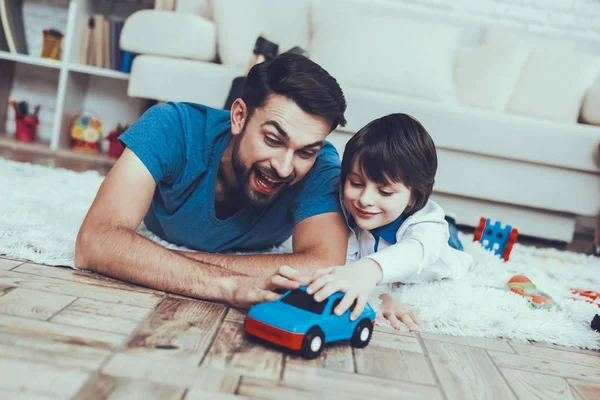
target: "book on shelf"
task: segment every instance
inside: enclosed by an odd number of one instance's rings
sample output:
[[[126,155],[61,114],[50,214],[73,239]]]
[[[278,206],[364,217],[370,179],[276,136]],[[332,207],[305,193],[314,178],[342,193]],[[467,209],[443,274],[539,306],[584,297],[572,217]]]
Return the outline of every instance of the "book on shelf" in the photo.
[[[0,48],[3,50],[8,50],[12,53],[28,54],[22,10],[22,0],[0,0],[0,21],[2,25],[2,32],[3,36],[0,40]]]
[[[124,23],[124,20],[117,18],[107,17],[101,14],[94,14],[89,16],[85,22],[82,44],[80,55],[80,63],[87,65],[110,69],[130,73],[131,63],[130,59],[135,55],[127,56],[128,52],[121,49],[119,45],[120,37]]]

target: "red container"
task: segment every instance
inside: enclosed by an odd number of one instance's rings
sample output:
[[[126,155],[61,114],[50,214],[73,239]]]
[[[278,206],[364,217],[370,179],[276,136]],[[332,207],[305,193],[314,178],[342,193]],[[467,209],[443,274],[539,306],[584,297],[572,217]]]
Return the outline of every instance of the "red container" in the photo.
[[[17,117],[16,122],[16,131],[15,138],[17,141],[26,142],[30,143],[35,141],[37,130],[39,123],[39,118],[31,116],[27,116],[25,117]]]

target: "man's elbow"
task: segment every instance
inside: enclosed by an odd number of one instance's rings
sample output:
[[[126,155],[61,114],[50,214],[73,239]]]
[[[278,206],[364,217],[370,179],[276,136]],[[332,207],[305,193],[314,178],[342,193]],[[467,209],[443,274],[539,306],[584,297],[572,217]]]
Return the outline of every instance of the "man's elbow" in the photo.
[[[77,236],[75,248],[75,266],[80,269],[87,270],[92,270],[93,252],[93,243],[97,241],[97,236],[92,230],[88,229],[84,226],[82,226]]]

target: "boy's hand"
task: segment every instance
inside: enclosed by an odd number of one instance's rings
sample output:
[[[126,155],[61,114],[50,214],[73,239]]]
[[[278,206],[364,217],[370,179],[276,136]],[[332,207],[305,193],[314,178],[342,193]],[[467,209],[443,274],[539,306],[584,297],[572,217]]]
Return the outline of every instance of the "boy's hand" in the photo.
[[[356,300],[356,304],[350,317],[353,320],[357,319],[361,314],[367,302],[368,297],[370,293],[376,286],[382,278],[382,274],[381,267],[373,260],[366,258],[345,266],[333,267],[324,268],[316,271],[312,278],[312,281],[307,289],[307,294],[313,294],[316,301],[322,301],[326,299],[331,295],[339,291],[345,292],[345,295],[334,311],[337,316],[342,315]]]
[[[377,313],[377,319],[383,319],[388,321],[395,330],[400,330],[401,326],[401,322],[405,324],[411,332],[417,331],[419,327],[423,325],[423,323],[414,309],[414,308],[408,305],[400,303],[389,294],[383,294],[379,297],[382,301],[379,311]]]

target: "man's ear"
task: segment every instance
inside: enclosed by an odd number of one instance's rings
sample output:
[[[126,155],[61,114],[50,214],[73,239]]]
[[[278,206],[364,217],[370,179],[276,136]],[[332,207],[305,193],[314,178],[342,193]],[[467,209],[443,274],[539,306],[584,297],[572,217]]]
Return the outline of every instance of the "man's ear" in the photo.
[[[248,113],[248,109],[245,103],[241,98],[237,98],[233,103],[231,107],[230,115],[231,127],[231,131],[233,135],[237,135],[241,133],[247,121]]]

